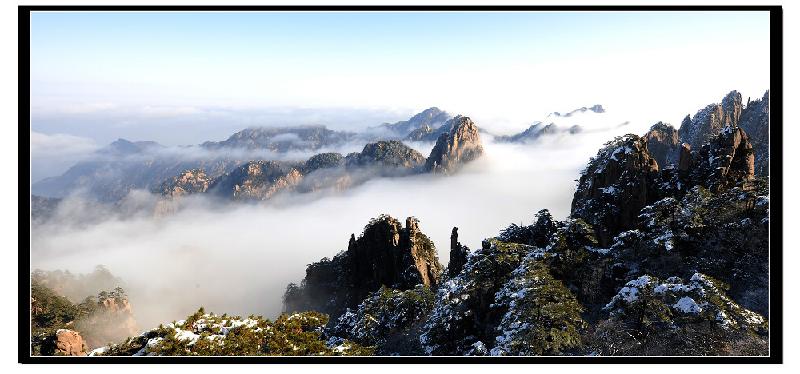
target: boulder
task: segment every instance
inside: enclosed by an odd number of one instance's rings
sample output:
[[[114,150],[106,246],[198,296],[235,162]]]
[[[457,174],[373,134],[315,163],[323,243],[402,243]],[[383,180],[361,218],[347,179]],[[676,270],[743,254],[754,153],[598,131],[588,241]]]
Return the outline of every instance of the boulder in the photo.
[[[58,329],[55,334],[55,355],[62,356],[86,356],[86,345],[80,334],[76,331],[65,329]]]

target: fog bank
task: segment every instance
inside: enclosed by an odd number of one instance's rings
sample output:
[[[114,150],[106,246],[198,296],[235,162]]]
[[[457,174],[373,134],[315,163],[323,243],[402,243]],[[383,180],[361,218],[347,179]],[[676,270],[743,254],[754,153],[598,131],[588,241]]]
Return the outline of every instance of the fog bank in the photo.
[[[260,314],[272,318],[281,311],[281,296],[288,282],[298,282],[303,278],[306,265],[345,250],[351,233],[359,235],[370,219],[384,212],[400,219],[410,216],[419,218],[421,230],[433,239],[443,264],[448,262],[449,238],[452,227],[459,227],[460,241],[474,250],[484,238],[495,236],[510,223],[532,223],[534,212],[547,207],[559,220],[567,216],[578,173],[599,147],[614,134],[604,132],[546,137],[534,144],[520,145],[485,143],[486,155],[452,176],[417,175],[412,177],[375,179],[348,191],[320,197],[303,194],[283,196],[278,204],[251,205],[229,204],[222,209],[210,206],[202,197],[188,200],[186,208],[169,217],[155,218],[146,213],[123,218],[116,216],[88,225],[70,228],[70,214],[61,212],[59,220],[32,233],[31,250],[32,268],[65,269],[75,272],[89,272],[98,264],[103,264],[127,283],[134,312],[141,328],[147,328],[188,315],[200,306],[214,312],[245,315]]]

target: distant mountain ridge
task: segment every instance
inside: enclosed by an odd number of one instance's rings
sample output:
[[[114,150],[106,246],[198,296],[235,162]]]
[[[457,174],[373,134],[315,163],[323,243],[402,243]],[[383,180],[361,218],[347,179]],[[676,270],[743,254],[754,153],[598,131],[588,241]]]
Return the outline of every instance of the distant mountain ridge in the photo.
[[[606,113],[605,108],[601,104],[596,104],[591,106],[578,108],[565,113],[557,112],[549,113],[543,120],[535,121],[526,129],[518,133],[510,135],[498,135],[494,137],[494,140],[501,143],[510,143],[529,144],[534,143],[544,137],[556,135],[573,135],[583,132],[587,126],[585,126],[584,121],[593,115]]]
[[[467,117],[459,117],[460,121],[448,134],[442,134],[428,157],[396,140],[374,142],[366,144],[361,152],[356,152],[343,156],[337,153],[325,153],[316,155],[305,161],[277,161],[255,160],[249,161],[219,176],[209,178],[202,169],[192,171],[184,177],[174,178],[160,189],[164,198],[175,198],[194,193],[205,193],[231,200],[264,201],[283,191],[310,192],[326,189],[342,190],[362,183],[374,177],[401,176],[431,172],[449,174],[455,172],[464,165],[480,157],[484,153],[476,125]]]
[[[605,113],[605,110],[602,105],[598,104],[588,107],[584,107],[578,108],[566,113],[554,112],[553,111],[552,115],[558,117],[570,117],[577,113],[585,113],[586,111],[590,111],[596,113]]]
[[[218,142],[209,141],[201,144],[202,147],[209,149],[263,149],[280,152],[286,152],[292,150],[315,150],[325,147],[333,147],[343,144],[356,138],[356,133],[332,130],[320,125],[315,126],[273,127],[255,127],[242,130],[232,135],[226,140]]]
[[[407,139],[412,133],[422,131],[429,129],[438,129],[453,116],[437,107],[431,107],[413,116],[408,120],[391,123],[384,123],[376,128],[386,130],[393,136],[399,139],[416,140],[422,139]]]
[[[434,106],[413,116],[408,120],[378,126],[389,133],[381,139],[371,132],[361,133],[331,130],[322,125],[279,127],[252,127],[239,131],[222,141],[208,141],[196,146],[181,147],[176,152],[155,142],[119,139],[98,151],[94,157],[76,164],[60,176],[47,178],[32,185],[33,194],[45,197],[62,198],[76,191],[82,191],[89,197],[104,202],[115,202],[125,197],[132,189],[142,189],[156,192],[165,196],[178,196],[207,191],[220,196],[228,196],[232,193],[228,187],[246,188],[244,182],[257,180],[257,184],[278,184],[283,186],[277,190],[298,188],[302,190],[318,190],[331,183],[339,188],[360,183],[364,175],[357,177],[349,172],[332,172],[338,166],[352,171],[355,167],[368,167],[378,174],[386,176],[419,172],[427,158],[402,143],[402,139],[435,142],[440,136],[453,130],[456,125],[456,118]],[[307,152],[340,147],[359,142],[365,144],[363,151],[343,156],[339,154],[329,155],[340,160],[341,164],[327,166],[326,177],[313,182],[300,180],[315,170],[305,161],[283,161],[255,155],[263,151],[284,155],[290,152]],[[247,193],[241,191],[234,194],[256,200],[279,191],[266,189]],[[319,154],[306,161],[322,161]],[[181,151],[197,157],[181,157]],[[252,173],[245,172],[242,168],[249,169]]]

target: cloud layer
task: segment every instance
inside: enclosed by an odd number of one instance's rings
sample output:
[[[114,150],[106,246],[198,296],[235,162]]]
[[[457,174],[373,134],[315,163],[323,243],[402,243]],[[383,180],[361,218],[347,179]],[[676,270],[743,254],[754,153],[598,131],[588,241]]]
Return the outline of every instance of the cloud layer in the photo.
[[[201,196],[187,201],[186,208],[170,216],[155,219],[149,211],[153,198],[143,191],[133,194],[124,206],[141,213],[122,217],[110,213],[85,224],[75,225],[82,210],[104,215],[103,211],[73,203],[67,204],[53,224],[35,229],[31,245],[32,267],[88,272],[101,263],[128,283],[137,318],[143,328],[184,316],[202,305],[209,310],[238,314],[254,313],[274,317],[280,312],[282,292],[288,282],[298,282],[303,278],[306,265],[345,250],[350,233],[359,234],[370,219],[384,212],[400,219],[413,215],[421,221],[421,228],[437,245],[441,262],[447,263],[450,230],[459,226],[460,241],[473,249],[479,247],[481,240],[495,235],[510,223],[529,223],[538,209],[549,208],[559,219],[567,216],[578,172],[610,134],[605,133],[547,138],[533,145],[486,144],[486,155],[457,174],[447,177],[424,175],[410,177],[377,179],[348,191],[324,196],[301,194],[284,196],[273,204],[215,206]]]

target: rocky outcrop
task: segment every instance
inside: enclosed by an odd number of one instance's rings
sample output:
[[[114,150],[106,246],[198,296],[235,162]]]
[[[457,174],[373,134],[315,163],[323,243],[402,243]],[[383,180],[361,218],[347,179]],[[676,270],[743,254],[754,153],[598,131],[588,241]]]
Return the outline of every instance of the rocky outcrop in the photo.
[[[649,155],[647,139],[630,134],[606,144],[589,163],[579,179],[578,186],[573,198],[571,215],[576,218],[581,218],[595,227],[601,244],[608,244],[617,233],[633,227],[639,212],[643,207],[655,201],[658,196],[655,192],[655,181],[658,176],[659,167],[654,158]]]
[[[679,130],[680,140],[687,143],[693,148],[698,148],[712,137],[717,134],[726,126],[738,126],[743,109],[741,94],[737,91],[732,91],[724,97],[720,104],[711,104],[699,111],[692,117],[687,116],[683,121]]]
[[[694,184],[700,184],[716,192],[729,188],[742,182],[751,181],[754,177],[754,151],[748,136],[741,127],[726,127],[722,132],[715,136],[707,143],[703,145],[694,159],[696,160],[693,166],[692,175]]]
[[[749,99],[740,119],[740,127],[748,134],[754,150],[754,162],[755,174],[764,176],[769,175],[769,91],[766,91],[762,98],[751,101]]]
[[[407,218],[405,227],[392,217],[384,215],[371,221],[358,239],[351,238],[347,252],[350,262],[350,276],[356,298],[360,299],[384,285],[396,289],[409,289],[419,283],[432,288],[437,285],[442,271],[434,246],[430,239],[419,230],[418,221],[412,217]]]
[[[735,186],[747,187],[746,183],[754,179],[754,152],[748,136],[742,128],[735,126],[726,126],[717,135],[713,135],[694,153],[690,144],[684,143],[672,153],[677,154],[677,169],[660,170],[659,165],[649,148],[651,143],[665,132],[660,129],[652,130],[644,137],[627,135],[607,144],[590,162],[581,177],[572,204],[572,217],[583,219],[594,226],[601,244],[608,245],[613,236],[634,226],[639,210],[659,199],[670,196],[679,198],[694,186],[699,185],[716,193]],[[673,145],[676,139],[671,136],[668,142]],[[654,142],[661,147],[665,142],[659,140]]]
[[[647,147],[650,154],[657,162],[661,169],[678,164],[680,151],[680,146],[678,130],[672,126],[659,121],[657,124],[653,125],[647,133],[643,136],[647,142]]]
[[[211,177],[207,175],[203,169],[190,169],[192,170],[187,170],[163,183],[160,190],[162,196],[174,198],[197,193],[202,193],[207,191],[212,181]]]
[[[91,314],[76,322],[76,328],[84,334],[86,345],[93,348],[125,339],[126,337],[133,336],[139,333],[138,327],[133,312],[131,305],[121,289],[111,293],[101,293]]]
[[[209,189],[218,194],[235,200],[248,201],[261,201],[266,200],[279,192],[293,189],[302,180],[303,176],[298,170],[290,165],[272,161],[260,161],[251,161],[237,168],[233,171],[215,180]]]
[[[449,174],[454,172],[465,164],[478,158],[483,154],[483,148],[477,126],[472,121],[469,117],[457,117],[454,127],[449,133],[443,134],[439,137],[426,162],[426,169],[431,172]]]
[[[469,248],[461,244],[458,240],[458,227],[453,227],[451,234],[449,260],[447,268],[448,276],[451,278],[460,273],[467,261],[467,257],[469,256]]]
[[[682,143],[679,151],[678,168],[679,173],[685,174],[688,173],[692,162],[691,146],[686,143]]]
[[[444,268],[439,262],[434,244],[419,228],[419,222],[413,217],[407,217],[404,228],[398,220],[386,215],[382,215],[370,221],[359,238],[351,235],[347,250],[330,259],[325,258],[308,266],[302,286],[290,285],[284,297],[284,310],[293,311],[312,309],[322,311],[337,317],[347,308],[354,308],[368,295],[384,286],[400,290],[408,290],[419,284],[432,289],[438,286]]]
[[[54,355],[61,356],[86,356],[87,352],[87,348],[81,335],[76,331],[65,329],[58,329],[55,334],[55,351]]]

